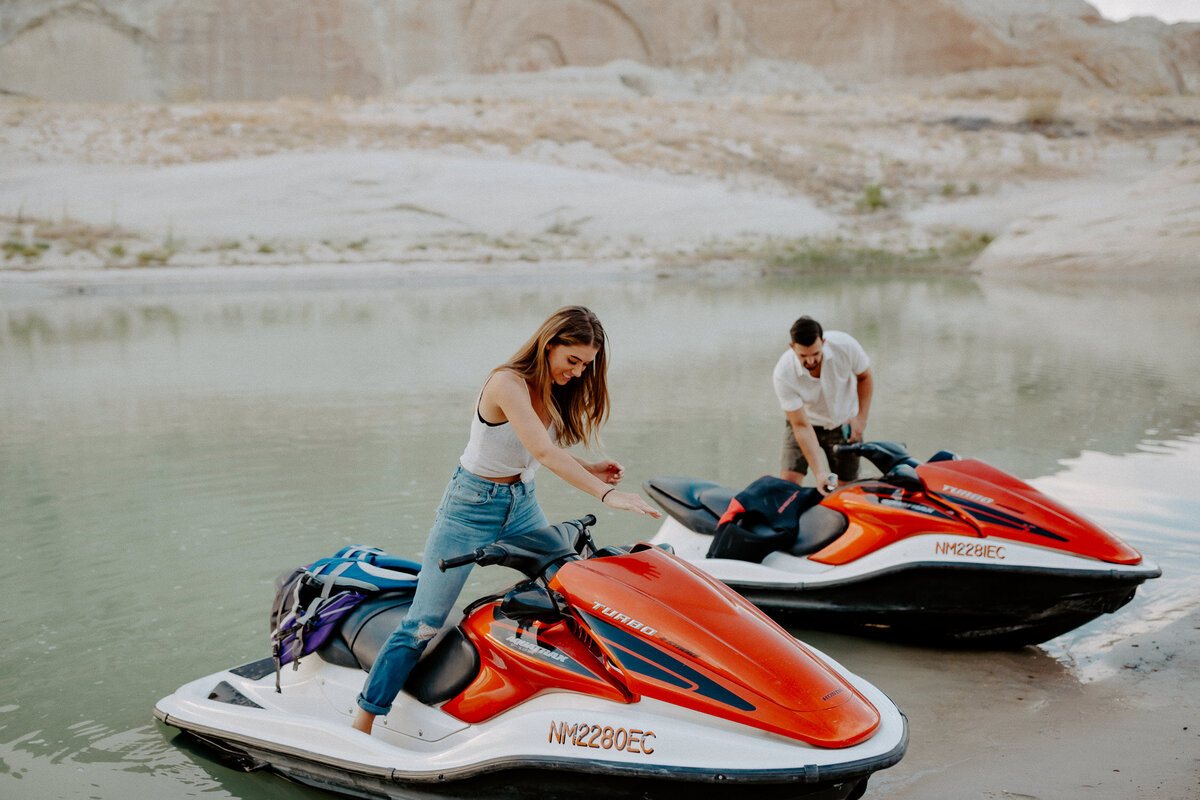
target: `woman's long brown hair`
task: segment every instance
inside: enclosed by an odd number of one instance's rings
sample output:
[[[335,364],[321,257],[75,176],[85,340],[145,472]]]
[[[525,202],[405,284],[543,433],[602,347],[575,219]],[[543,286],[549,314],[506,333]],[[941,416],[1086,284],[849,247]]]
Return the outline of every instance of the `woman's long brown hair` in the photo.
[[[538,393],[555,426],[558,443],[565,448],[580,442],[589,447],[608,414],[608,393],[606,379],[606,334],[596,315],[584,306],[568,306],[559,309],[543,322],[536,333],[506,362],[494,370],[511,370],[530,383],[534,392]],[[548,352],[551,345],[583,345],[597,347],[596,357],[579,377],[562,386],[555,384],[549,371]]]

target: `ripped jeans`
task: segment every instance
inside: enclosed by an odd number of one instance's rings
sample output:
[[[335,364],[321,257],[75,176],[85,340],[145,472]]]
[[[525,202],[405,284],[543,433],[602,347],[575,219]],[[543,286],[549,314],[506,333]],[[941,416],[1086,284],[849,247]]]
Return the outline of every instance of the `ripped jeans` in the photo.
[[[467,580],[472,567],[462,567],[443,572],[438,569],[438,559],[462,555],[503,538],[524,533],[544,526],[548,523],[536,499],[533,483],[501,484],[481,478],[459,466],[447,487],[428,538],[413,602],[408,613],[380,650],[357,702],[363,710],[378,715],[387,714],[427,644],[441,628]]]

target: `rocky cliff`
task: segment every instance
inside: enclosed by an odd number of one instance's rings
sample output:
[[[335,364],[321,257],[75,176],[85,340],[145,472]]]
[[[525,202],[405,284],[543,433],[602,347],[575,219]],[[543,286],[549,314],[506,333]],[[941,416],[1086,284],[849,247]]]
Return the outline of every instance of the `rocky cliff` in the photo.
[[[1189,94],[1200,91],[1200,24],[1167,25],[1147,18],[1108,23],[1084,0],[819,0],[308,0],[302,4],[267,0],[0,0],[0,93],[51,100],[86,101],[263,100],[284,97],[361,97],[396,94],[416,78],[598,65],[623,58],[656,67],[734,71],[752,59],[807,64],[823,85],[924,91],[956,95],[1112,92],[1160,95]]]

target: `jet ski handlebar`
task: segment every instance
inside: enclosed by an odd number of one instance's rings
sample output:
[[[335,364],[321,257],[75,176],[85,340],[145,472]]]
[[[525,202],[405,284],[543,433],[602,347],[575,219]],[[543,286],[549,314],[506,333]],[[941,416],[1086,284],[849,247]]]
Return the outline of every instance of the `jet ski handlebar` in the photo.
[[[439,559],[438,564],[439,570],[444,572],[450,569],[456,568],[476,563],[484,556],[484,548],[478,548],[471,553],[454,557],[447,559]]]
[[[907,465],[914,467],[919,463],[910,456],[903,444],[886,441],[866,441],[844,444],[834,445],[832,449],[835,454],[855,454],[860,455],[872,463],[882,473],[886,475],[890,473],[898,467]]]
[[[469,553],[438,560],[438,569],[444,571],[474,564],[483,566],[501,564],[518,570],[533,578],[543,575],[553,565],[579,558],[586,546],[594,550],[587,528],[596,523],[596,516],[589,514],[582,518],[544,527],[480,547]]]

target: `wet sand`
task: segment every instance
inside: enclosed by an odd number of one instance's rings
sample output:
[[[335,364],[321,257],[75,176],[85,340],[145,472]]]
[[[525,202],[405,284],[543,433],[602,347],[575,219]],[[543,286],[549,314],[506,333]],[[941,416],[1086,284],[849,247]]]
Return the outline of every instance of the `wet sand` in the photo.
[[[1200,613],[1194,610],[1164,628],[1120,641],[1102,657],[1102,678],[1083,680],[1075,669],[1036,646],[1012,652],[953,652],[880,645],[857,647],[844,659],[862,674],[884,688],[909,717],[911,741],[905,760],[874,778],[867,796],[898,800],[938,798],[1035,798],[1042,800],[1148,799],[1185,800],[1200,795]]]

